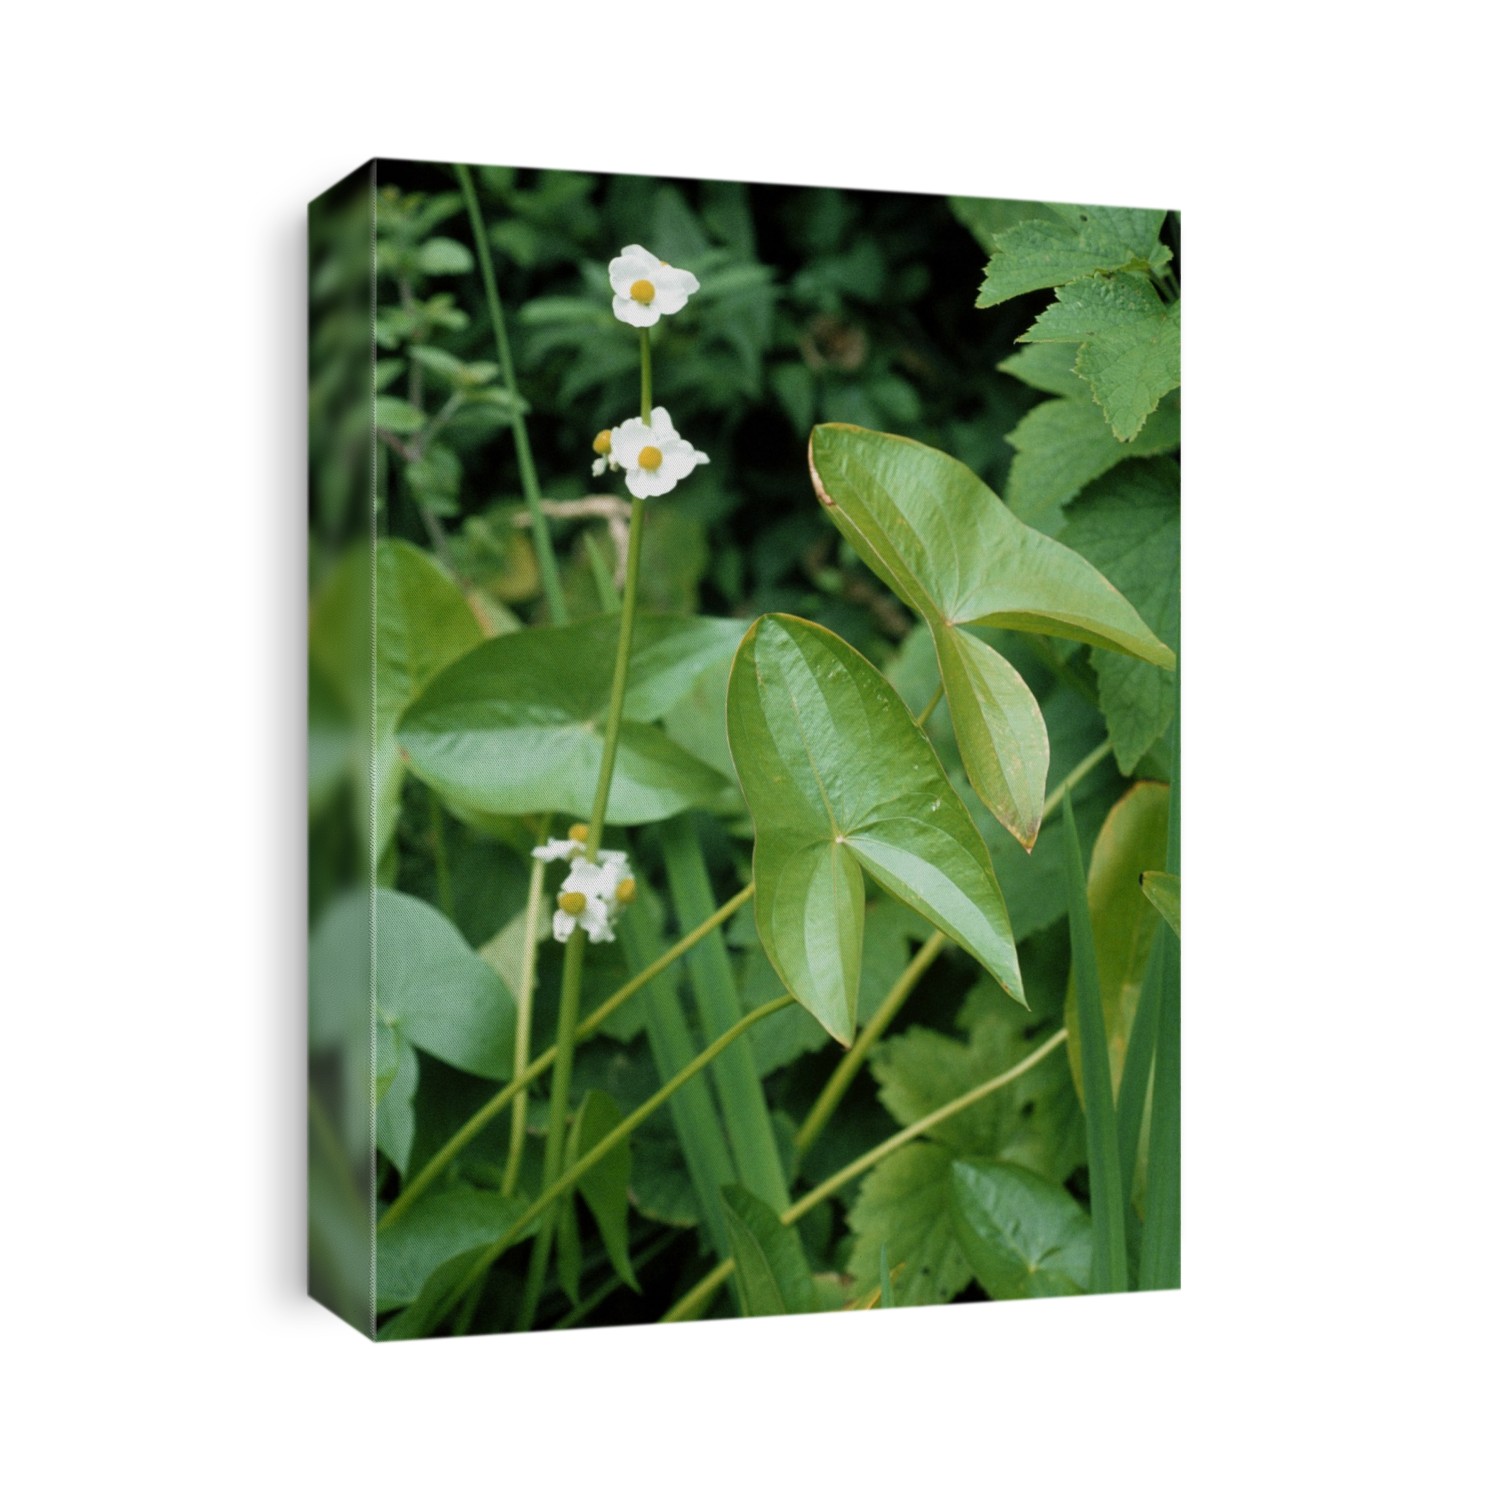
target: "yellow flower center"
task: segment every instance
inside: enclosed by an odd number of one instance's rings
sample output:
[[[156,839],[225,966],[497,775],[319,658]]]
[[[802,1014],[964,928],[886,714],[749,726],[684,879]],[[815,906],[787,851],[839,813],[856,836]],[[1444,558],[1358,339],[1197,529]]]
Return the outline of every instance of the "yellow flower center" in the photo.
[[[633,878],[626,877],[618,883],[615,894],[617,902],[622,905],[628,905],[635,899],[636,891],[636,883]]]
[[[654,299],[656,290],[652,282],[645,279],[641,279],[634,282],[629,289],[630,298],[642,304],[648,304]]]
[[[571,916],[577,916],[583,912],[587,903],[587,899],[584,893],[579,891],[564,891],[559,894],[558,903],[562,911]]]
[[[596,435],[592,445],[593,451],[598,455],[603,456],[608,454],[611,450],[611,429],[603,429]]]
[[[582,822],[576,822],[568,828],[568,837],[572,842],[586,843],[589,835],[589,826]]]
[[[663,460],[663,456],[659,448],[648,444],[639,451],[638,463],[640,468],[649,471],[654,471],[659,468]]]

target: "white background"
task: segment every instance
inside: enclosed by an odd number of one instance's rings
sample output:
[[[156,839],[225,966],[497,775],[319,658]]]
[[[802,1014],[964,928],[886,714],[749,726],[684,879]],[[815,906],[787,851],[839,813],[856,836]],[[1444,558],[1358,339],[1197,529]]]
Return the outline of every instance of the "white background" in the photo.
[[[1494,408],[1493,50],[1466,7],[1290,6],[964,6],[699,5],[60,5],[10,13],[5,44],[3,223],[5,782],[4,1280],[7,1463],[14,1495],[611,1494],[1473,1495],[1493,1486],[1495,1215]],[[300,1139],[303,203],[374,154],[1183,207],[1188,291],[1185,575],[1187,820],[1185,1291],[1174,1295],[374,1348],[301,1298]]]

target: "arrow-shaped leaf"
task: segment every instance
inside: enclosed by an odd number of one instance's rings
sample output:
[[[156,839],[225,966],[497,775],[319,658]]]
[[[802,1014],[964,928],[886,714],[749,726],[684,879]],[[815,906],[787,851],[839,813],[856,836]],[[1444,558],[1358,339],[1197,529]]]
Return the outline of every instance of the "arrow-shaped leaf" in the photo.
[[[1019,1001],[1023,992],[1008,916],[984,843],[927,740],[896,693],[870,663],[828,630],[791,616],[767,615],[750,628],[736,656],[729,683],[728,718],[731,750],[755,827],[756,923],[765,951],[788,988],[836,1039],[850,1043],[855,1023],[863,932],[864,872],[966,949]]]
[[[834,522],[869,565],[929,626],[937,643],[940,670],[966,772],[985,805],[1029,849],[1036,839],[1048,765],[1045,727],[1038,707],[1021,678],[998,655],[957,629],[965,625],[988,625],[1077,639],[1171,667],[1175,657],[1150,631],[1123,595],[1088,562],[1069,548],[1020,522],[979,476],[945,453],[902,438],[837,423],[815,427],[809,453],[814,487]]]
[[[590,812],[599,775],[619,618],[609,614],[562,627],[534,629],[495,637],[470,651],[435,678],[401,719],[396,740],[414,772],[442,795],[481,812],[511,814],[551,811],[585,818]],[[737,622],[645,615],[636,621],[622,728],[606,818],[617,825],[654,822],[716,796],[724,779],[650,724],[686,695],[701,672],[733,651],[740,627]]]

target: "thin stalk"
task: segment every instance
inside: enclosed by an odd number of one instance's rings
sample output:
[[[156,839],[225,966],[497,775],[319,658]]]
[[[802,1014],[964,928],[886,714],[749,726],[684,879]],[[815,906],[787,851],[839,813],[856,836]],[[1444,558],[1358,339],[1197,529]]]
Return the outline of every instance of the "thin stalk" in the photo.
[[[794,1148],[799,1157],[807,1151],[819,1135],[856,1076],[870,1050],[888,1026],[923,975],[937,958],[947,940],[944,934],[935,931],[922,946],[896,981],[851,1047],[828,1080],[794,1139]]]
[[[649,329],[643,328],[639,330],[641,359],[641,419],[649,425],[651,418],[652,380]]]
[[[915,721],[919,728],[924,726],[937,707],[944,694],[944,687],[941,680],[931,698]]]
[[[1110,753],[1111,745],[1107,739],[1075,766],[1044,801],[1041,816],[1043,822],[1060,806],[1065,796],[1081,782]]]
[[[378,1227],[384,1228],[399,1219],[473,1138],[527,1087],[551,1068],[558,1052],[555,1046],[548,1048],[480,1108],[445,1143],[381,1216]],[[730,917],[754,896],[753,882],[741,890],[695,930],[687,934],[605,1000],[577,1025],[576,1040],[581,1041],[599,1029],[605,1020],[691,948],[710,931]]]
[[[520,395],[503,316],[486,230],[469,170],[465,164],[453,165],[465,201],[473,232],[500,366],[505,384],[515,402],[510,417],[525,502],[530,515],[533,538],[550,620],[559,625],[568,623],[568,615],[549,527],[541,506],[541,494],[520,402]]]
[[[523,931],[523,964],[521,985],[517,998],[517,1020],[514,1075],[518,1078],[525,1074],[530,1048],[531,1023],[537,964],[537,945],[544,892],[545,864],[533,859]],[[508,1197],[514,1192],[524,1148],[528,1094],[523,1086],[513,1100],[511,1132],[507,1161],[502,1181],[502,1195]],[[546,842],[550,829],[544,821],[540,835],[541,841]]]
[[[574,1327],[626,1284],[616,1271],[610,1275],[599,1287],[554,1324],[554,1331],[561,1331]],[[638,1275],[678,1238],[679,1230],[669,1229],[633,1260],[633,1268]]]
[[[453,1306],[530,1224],[549,1212],[558,1199],[570,1190],[678,1091],[758,1022],[794,1003],[793,995],[785,994],[748,1013],[735,1026],[709,1046],[547,1186],[536,1199],[512,1224],[505,1234],[481,1251],[467,1274],[448,1299],[448,1305],[436,1320],[439,1324]]]
[[[1065,1042],[1068,1031],[1063,1027],[1017,1065],[936,1110],[897,1133],[815,1187],[780,1214],[781,1222],[789,1227],[853,1179],[864,1173],[906,1144],[1024,1075]],[[732,1257],[713,1269],[663,1316],[662,1322],[684,1321],[702,1311],[718,1288],[733,1274],[735,1263]]]
[[[430,827],[438,900],[440,908],[450,921],[454,920],[453,892],[448,858],[442,809],[437,794],[429,787],[427,791],[430,820]]]

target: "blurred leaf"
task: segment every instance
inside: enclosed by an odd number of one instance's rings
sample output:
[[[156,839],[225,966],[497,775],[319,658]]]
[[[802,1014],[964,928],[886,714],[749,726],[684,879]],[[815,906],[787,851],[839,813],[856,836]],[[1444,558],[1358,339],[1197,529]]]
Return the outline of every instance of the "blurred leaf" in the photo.
[[[1175,651],[1179,635],[1179,470],[1174,461],[1162,458],[1123,465],[1073,504],[1063,538],[1136,602],[1144,619]],[[1133,771],[1171,722],[1175,689],[1174,677],[1157,666],[1095,651],[1091,659],[1098,674],[1100,698],[1119,765],[1126,775]]]
[[[878,1164],[863,1181],[848,1221],[855,1238],[847,1264],[858,1288],[872,1290],[879,1287],[882,1252],[891,1264],[905,1266],[895,1292],[899,1306],[912,1306],[950,1303],[972,1280],[973,1272],[957,1238],[949,1210],[949,1171],[954,1158],[946,1147],[919,1142],[906,1145]]]
[[[1180,895],[1180,877],[1159,871],[1143,871],[1140,877],[1141,888],[1146,897],[1179,936],[1181,931]]]
[[[782,1224],[776,1212],[738,1184],[728,1184],[721,1189],[736,1275],[742,1290],[746,1315],[754,1317],[818,1311],[817,1298],[811,1274],[796,1228]]]
[[[1180,302],[1164,305],[1147,277],[1124,272],[1115,277],[1091,277],[1063,288],[1058,298],[1021,337],[1022,342],[1066,342],[1079,344],[1076,372],[1087,380],[1115,435],[1124,441],[1134,437],[1165,394],[1180,386]]]
[[[417,253],[417,266],[423,275],[465,274],[473,268],[473,256],[466,246],[452,239],[441,237],[435,237],[423,243]]]
[[[951,1166],[950,1205],[957,1238],[985,1291],[995,1300],[1080,1294],[1089,1285],[1092,1229],[1088,1214],[1065,1189],[1016,1166],[958,1161]]]
[[[525,1201],[478,1189],[462,1182],[454,1187],[425,1195],[391,1225],[378,1229],[376,1240],[377,1311],[383,1312],[416,1301],[428,1279],[443,1263],[464,1252],[490,1244],[506,1233],[525,1207]]]
[[[978,832],[947,781],[931,747],[894,691],[871,665],[831,632],[789,616],[769,614],[752,626],[737,654],[730,678],[728,712],[731,749],[755,826],[756,921],[762,944],[789,989],[832,1035],[846,1043],[852,1039],[859,986],[864,910],[863,866],[884,889],[927,918],[978,959],[1017,1000],[1023,991],[1004,903]],[[849,734],[859,732],[860,756],[848,755]]]
[[[413,772],[444,795],[482,812],[515,814],[549,811],[585,818],[590,814],[600,768],[619,619],[609,614],[563,627],[539,628],[498,636],[478,646],[436,678],[402,718],[397,738]],[[626,825],[657,821],[718,794],[723,780],[650,725],[680,700],[703,670],[734,648],[741,622],[644,615],[636,621],[622,729],[608,808],[608,822]]]
[[[1027,201],[958,196],[950,196],[948,201],[955,215],[970,231],[983,249],[990,251],[994,249],[996,237],[1024,222],[1037,219],[1051,221],[1055,216],[1047,204]]]
[[[426,415],[420,408],[401,398],[385,395],[375,397],[375,422],[378,427],[397,434],[409,434],[420,430],[426,423]]]
[[[576,1189],[588,1206],[598,1226],[613,1269],[627,1285],[638,1292],[640,1288],[630,1264],[628,1222],[628,1197],[631,1168],[631,1141],[626,1137],[580,1179]],[[585,1095],[572,1124],[567,1156],[570,1164],[580,1160],[624,1119],[619,1107],[609,1095],[592,1089]]]

